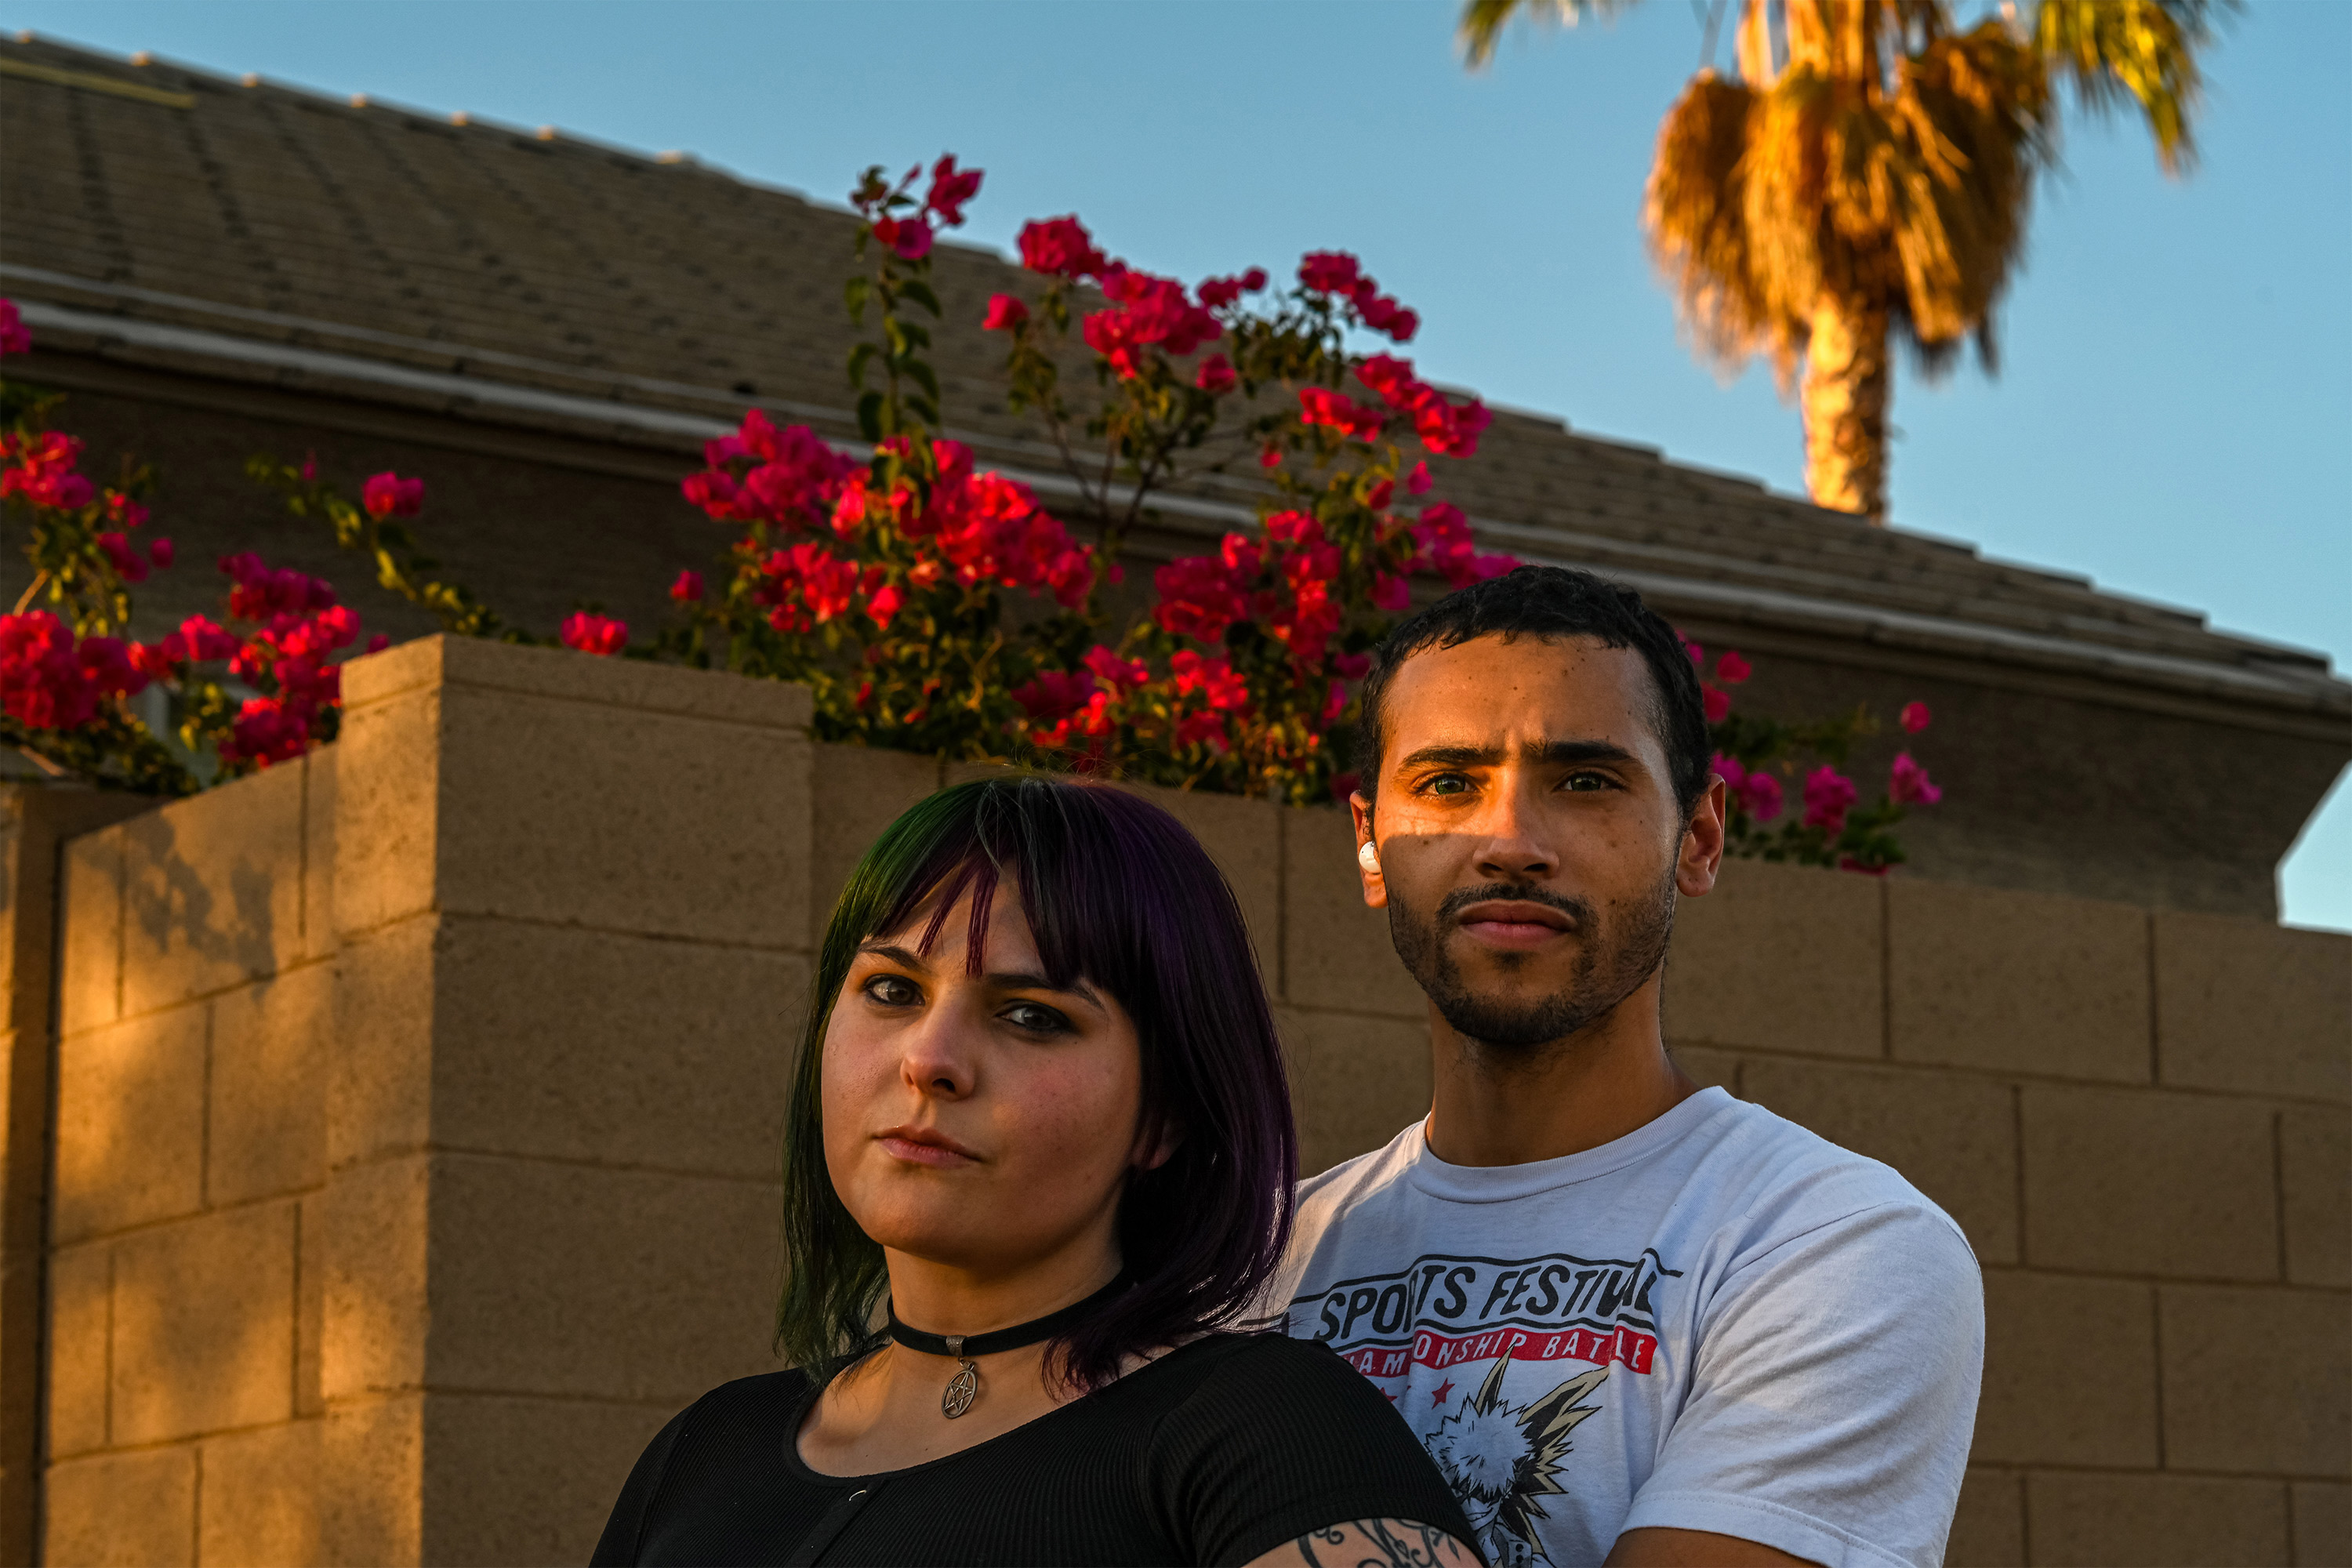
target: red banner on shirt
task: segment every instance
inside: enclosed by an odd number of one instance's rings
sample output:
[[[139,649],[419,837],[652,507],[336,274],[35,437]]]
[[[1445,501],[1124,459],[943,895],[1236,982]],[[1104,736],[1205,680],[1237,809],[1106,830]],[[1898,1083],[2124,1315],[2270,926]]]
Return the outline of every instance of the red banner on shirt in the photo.
[[[1507,1327],[1453,1337],[1425,1330],[1417,1332],[1411,1347],[1369,1347],[1343,1352],[1343,1357],[1369,1378],[1405,1377],[1415,1364],[1442,1369],[1467,1363],[1491,1361],[1505,1354],[1516,1361],[1574,1360],[1597,1363],[1620,1363],[1637,1374],[1650,1372],[1657,1344],[1655,1337],[1620,1325],[1612,1330],[1577,1329],[1549,1331]]]

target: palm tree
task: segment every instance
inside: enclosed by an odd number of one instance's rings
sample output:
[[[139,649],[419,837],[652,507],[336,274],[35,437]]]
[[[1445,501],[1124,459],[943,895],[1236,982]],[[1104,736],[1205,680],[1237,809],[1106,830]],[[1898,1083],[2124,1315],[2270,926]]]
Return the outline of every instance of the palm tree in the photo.
[[[2101,113],[2135,101],[2150,125],[2163,168],[2177,174],[2193,159],[2190,122],[2216,0],[2039,0],[2023,17],[2012,3],[1963,30],[1948,0],[1738,0],[1737,80],[1702,68],[1664,118],[1644,200],[1646,237],[1702,354],[1730,371],[1759,353],[1772,360],[1785,395],[1801,356],[1808,487],[1817,503],[1884,521],[1890,337],[1910,343],[1929,373],[1942,369],[1971,337],[1989,370],[1996,365],[1995,308],[2020,261],[2035,177],[2057,162],[2056,87],[2069,85],[2080,108]],[[1473,69],[1490,60],[1505,24],[1519,14],[1566,24],[1617,10],[1633,0],[1465,0],[1459,35]],[[1726,0],[1713,0],[1709,44]]]

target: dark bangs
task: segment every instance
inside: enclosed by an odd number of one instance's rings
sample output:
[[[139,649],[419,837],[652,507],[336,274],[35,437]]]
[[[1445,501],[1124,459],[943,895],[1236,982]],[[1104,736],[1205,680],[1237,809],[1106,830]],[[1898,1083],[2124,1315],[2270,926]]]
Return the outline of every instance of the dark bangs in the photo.
[[[786,1278],[779,1315],[777,1347],[792,1363],[811,1367],[877,1348],[886,1338],[876,1327],[887,1287],[882,1247],[860,1230],[835,1191],[824,1159],[820,1095],[822,1047],[832,1009],[862,942],[908,930],[930,903],[919,942],[928,952],[958,900],[973,899],[966,966],[980,972],[989,908],[1010,877],[1021,898],[1047,979],[1058,988],[1083,978],[1118,1000],[1139,1037],[1142,1130],[1180,1131],[1176,1152],[1157,1170],[1130,1172],[1118,1215],[1119,1247],[1135,1286],[1049,1349],[1049,1364],[1080,1386],[1096,1387],[1116,1376],[1121,1359],[1227,1321],[1252,1300],[1278,1260],[1288,1232],[1297,1146],[1278,1038],[1239,907],[1225,881],[1192,835],[1162,809],[1111,786],[1023,775],[974,782],[940,792],[909,809],[878,838],[844,889],[823,941],[796,1068],[784,1142]]]

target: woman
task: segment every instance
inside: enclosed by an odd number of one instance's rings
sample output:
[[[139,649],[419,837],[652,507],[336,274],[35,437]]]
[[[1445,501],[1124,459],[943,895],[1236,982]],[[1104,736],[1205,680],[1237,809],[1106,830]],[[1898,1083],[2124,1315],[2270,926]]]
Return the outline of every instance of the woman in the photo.
[[[842,893],[821,952],[784,1141],[787,1278],[778,1342],[794,1369],[724,1384],[670,1422],[635,1466],[598,1547],[597,1563],[1475,1563],[1471,1531],[1450,1492],[1385,1397],[1323,1345],[1218,1331],[1272,1271],[1286,1232],[1296,1151],[1276,1035],[1236,903],[1196,840],[1158,807],[1108,788],[1029,777],[966,784],[919,804],[883,834]]]

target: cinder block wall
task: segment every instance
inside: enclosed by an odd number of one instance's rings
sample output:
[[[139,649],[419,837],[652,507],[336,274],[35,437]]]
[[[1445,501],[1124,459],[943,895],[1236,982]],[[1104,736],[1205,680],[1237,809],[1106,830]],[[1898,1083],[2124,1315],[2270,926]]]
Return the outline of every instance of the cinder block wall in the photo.
[[[329,752],[69,842],[65,859],[45,1480],[50,1563],[545,1563],[583,1558],[628,1463],[666,1416],[716,1381],[764,1368],[777,1264],[775,1154],[793,1025],[830,895],[884,823],[963,767],[806,742],[806,694],[791,688],[559,653],[429,638],[350,666],[345,737]],[[1986,1263],[1991,1357],[1954,1563],[2352,1561],[2352,942],[2226,918],[1740,864],[1715,896],[1685,905],[1669,975],[1669,1033],[1687,1069],[1901,1168],[1958,1218]],[[1241,896],[1290,1046],[1309,1170],[1383,1142],[1426,1106],[1423,1005],[1358,896],[1343,817],[1154,790],[1208,845]],[[0,1310],[0,1369],[28,1324]]]

